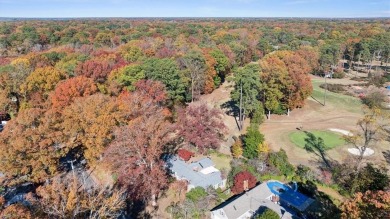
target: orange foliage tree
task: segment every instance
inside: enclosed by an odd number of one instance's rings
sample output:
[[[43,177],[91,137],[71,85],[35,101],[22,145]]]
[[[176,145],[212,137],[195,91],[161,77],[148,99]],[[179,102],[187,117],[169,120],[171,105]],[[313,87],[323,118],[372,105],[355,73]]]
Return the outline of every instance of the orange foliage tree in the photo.
[[[207,94],[211,93],[214,89],[215,88],[214,79],[217,75],[217,73],[215,69],[215,67],[217,64],[217,63],[214,57],[210,55],[210,50],[208,49],[204,49],[203,51],[203,55],[205,59],[206,66],[205,77],[205,83],[204,92]]]
[[[5,175],[13,182],[22,182],[26,181],[39,182],[43,182],[44,180],[57,173],[58,160],[61,155],[61,149],[52,138],[53,132],[47,129],[43,117],[43,109],[32,108],[30,109],[22,110],[16,118],[7,123],[7,125],[1,134],[0,143],[0,168]]]
[[[84,150],[84,157],[88,160],[90,165],[93,165],[96,161],[101,159],[102,154],[106,146],[108,146],[113,138],[113,128],[119,124],[118,110],[118,106],[113,98],[100,94],[96,94],[89,96],[75,99],[75,101],[69,106],[64,109],[62,117],[63,121],[61,127],[66,138],[69,139],[67,143],[69,148],[73,148],[81,145]]]
[[[342,216],[343,219],[356,219],[363,218],[370,219],[383,218],[387,218],[390,214],[390,191],[377,191],[375,192],[371,191],[367,191],[364,193],[356,193],[353,198],[343,203],[341,207],[342,211],[343,211]]]
[[[59,83],[55,89],[51,94],[51,98],[52,107],[55,109],[61,110],[65,107],[72,103],[75,99],[79,97],[83,97],[91,95],[97,92],[97,88],[93,80],[88,78],[84,76],[80,76],[71,78]]]

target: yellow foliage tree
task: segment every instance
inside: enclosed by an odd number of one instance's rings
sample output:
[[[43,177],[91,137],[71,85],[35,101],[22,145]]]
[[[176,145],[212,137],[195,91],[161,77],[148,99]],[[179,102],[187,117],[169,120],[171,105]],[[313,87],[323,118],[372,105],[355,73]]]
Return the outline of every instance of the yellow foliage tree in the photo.
[[[265,141],[263,142],[258,145],[258,154],[261,155],[262,153],[266,153],[270,152],[270,144],[267,142]]]
[[[56,85],[59,81],[65,77],[64,73],[63,73],[52,67],[46,67],[42,68],[38,68],[27,77],[25,83],[24,83],[20,86],[21,92],[27,94],[33,92],[39,92],[46,93],[54,89]]]
[[[237,139],[233,145],[232,145],[231,149],[232,155],[234,158],[238,158],[242,156],[243,152],[243,148],[242,143],[240,139]]]

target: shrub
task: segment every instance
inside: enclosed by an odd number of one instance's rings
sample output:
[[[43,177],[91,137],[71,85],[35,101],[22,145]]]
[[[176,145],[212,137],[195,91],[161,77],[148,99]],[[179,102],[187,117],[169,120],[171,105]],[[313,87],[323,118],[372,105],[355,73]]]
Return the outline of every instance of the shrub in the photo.
[[[343,93],[345,91],[344,86],[345,85],[337,84],[321,84],[320,87],[329,91],[336,93]]]
[[[272,210],[268,208],[267,209],[257,216],[256,219],[278,219],[280,218],[278,214]]]
[[[243,152],[242,143],[240,139],[237,139],[233,145],[232,144],[231,151],[233,158],[238,158],[242,156]]]
[[[299,180],[304,181],[310,180],[310,181],[314,180],[315,177],[313,171],[308,167],[301,164],[299,165],[298,165],[296,170],[295,173],[299,178]]]
[[[251,125],[248,129],[247,133],[244,138],[244,142],[245,148],[244,146],[243,156],[249,159],[251,159],[258,156],[258,147],[264,140],[264,135],[259,132],[257,125]]]
[[[342,68],[337,68],[332,77],[335,78],[344,78],[345,77],[345,73]]]
[[[282,174],[286,176],[290,176],[294,174],[294,167],[293,165],[289,163],[288,158],[286,152],[282,149],[279,150],[281,151],[272,153],[269,156],[269,163],[279,170]]]
[[[250,121],[251,124],[255,124],[260,125],[262,122],[263,124],[264,118],[264,109],[262,105],[256,109],[255,110],[253,113],[252,117]]]
[[[259,156],[263,154],[264,153],[269,153],[270,151],[270,144],[267,142],[264,141],[258,145],[258,154]]]
[[[367,90],[367,93],[361,98],[363,103],[371,108],[378,107],[378,108],[382,107],[382,104],[387,101],[387,96],[384,89],[381,89],[374,86],[370,86]]]
[[[186,198],[190,200],[195,203],[207,196],[207,193],[204,188],[200,187],[197,187],[191,190],[186,194]]]

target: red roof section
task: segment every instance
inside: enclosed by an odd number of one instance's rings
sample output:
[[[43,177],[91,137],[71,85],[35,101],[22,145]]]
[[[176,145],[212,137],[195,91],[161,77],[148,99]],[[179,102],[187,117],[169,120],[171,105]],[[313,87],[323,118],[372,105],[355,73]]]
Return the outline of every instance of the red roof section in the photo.
[[[182,160],[187,161],[192,157],[194,156],[194,153],[185,149],[179,149],[178,151],[178,155]]]

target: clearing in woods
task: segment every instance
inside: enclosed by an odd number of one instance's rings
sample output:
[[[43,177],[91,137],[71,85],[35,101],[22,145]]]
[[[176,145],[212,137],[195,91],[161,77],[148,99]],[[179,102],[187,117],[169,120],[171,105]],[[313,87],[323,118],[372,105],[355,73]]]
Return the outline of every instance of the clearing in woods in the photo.
[[[271,145],[271,149],[276,151],[282,148],[288,153],[289,158],[292,163],[297,164],[303,163],[307,165],[312,156],[303,149],[296,146],[290,141],[289,134],[297,129],[296,128],[302,126],[304,130],[326,130],[333,128],[348,130],[355,128],[356,121],[361,117],[361,104],[359,99],[352,97],[335,93],[327,92],[327,102],[325,106],[322,105],[323,101],[323,89],[318,86],[325,80],[323,78],[312,76],[314,91],[312,96],[306,101],[306,105],[302,108],[293,110],[289,116],[283,115],[271,115],[271,120],[266,120],[260,127],[260,131],[264,134],[266,139]],[[230,93],[233,88],[233,83],[225,82],[217,89],[210,94],[202,96],[199,101],[208,103],[211,106],[218,108],[222,105],[230,100]],[[230,154],[230,147],[233,143],[232,136],[238,136],[243,133],[238,130],[234,117],[224,114],[223,119],[228,128],[227,141],[223,143],[219,151],[225,154]],[[354,84],[358,82],[345,79],[327,79],[328,83],[347,84]],[[340,153],[344,154],[343,150],[348,150],[342,146],[329,151],[331,153],[335,150],[336,157],[341,157]],[[246,128],[249,124],[249,121],[246,121]]]
[[[327,92],[326,102],[325,106],[323,105],[324,97],[324,90],[318,86],[324,82],[323,78],[313,76],[312,79],[314,91],[312,96],[306,100],[306,105],[302,108],[293,110],[289,116],[285,115],[272,115],[270,120],[266,120],[260,127],[260,131],[265,135],[266,140],[271,144],[271,148],[276,151],[282,148],[287,152],[290,162],[296,165],[301,164],[311,166],[318,159],[313,155],[308,153],[302,148],[298,147],[291,141],[289,136],[292,132],[297,131],[297,127],[302,127],[303,131],[338,129],[339,130],[356,130],[356,121],[362,117],[362,104],[358,98],[330,92]],[[351,156],[348,151],[349,145],[342,145],[326,151],[332,159],[339,161]],[[368,161],[375,162],[385,162],[383,157],[381,151],[388,147],[388,143],[384,142],[377,144],[378,151],[373,155],[368,157]],[[347,79],[327,79],[327,83],[338,84],[356,84],[358,82]]]
[[[356,129],[356,121],[362,117],[362,106],[361,101],[357,98],[337,93],[327,92],[326,104],[323,106],[324,94],[324,90],[318,86],[324,82],[324,78],[320,77],[312,76],[313,88],[314,88],[313,95],[306,100],[306,105],[302,108],[293,110],[289,116],[285,115],[271,115],[271,119],[266,121],[260,126],[260,130],[265,136],[266,141],[271,143],[271,150],[278,151],[281,147],[287,152],[290,162],[296,165],[301,164],[310,166],[317,159],[313,155],[308,153],[302,148],[298,147],[290,140],[289,135],[292,132],[297,131],[297,127],[303,127],[303,131],[336,129],[341,130],[352,130]],[[214,107],[221,108],[222,105],[230,100],[230,93],[232,89],[232,83],[226,82],[212,93],[201,97],[199,101],[205,102]],[[223,119],[228,129],[226,140],[222,145],[220,152],[226,154],[230,154],[230,147],[233,143],[232,136],[238,136],[243,133],[238,130],[234,117],[224,114]],[[350,155],[348,151],[348,145],[342,145],[326,151],[331,158],[340,161]],[[346,85],[360,83],[349,79],[327,79],[327,83],[334,84],[342,84]],[[384,162],[383,154],[379,151],[367,159],[374,161]],[[380,150],[385,150],[389,145],[386,143],[381,143],[376,146]],[[247,119],[245,127],[248,127],[249,123]]]

